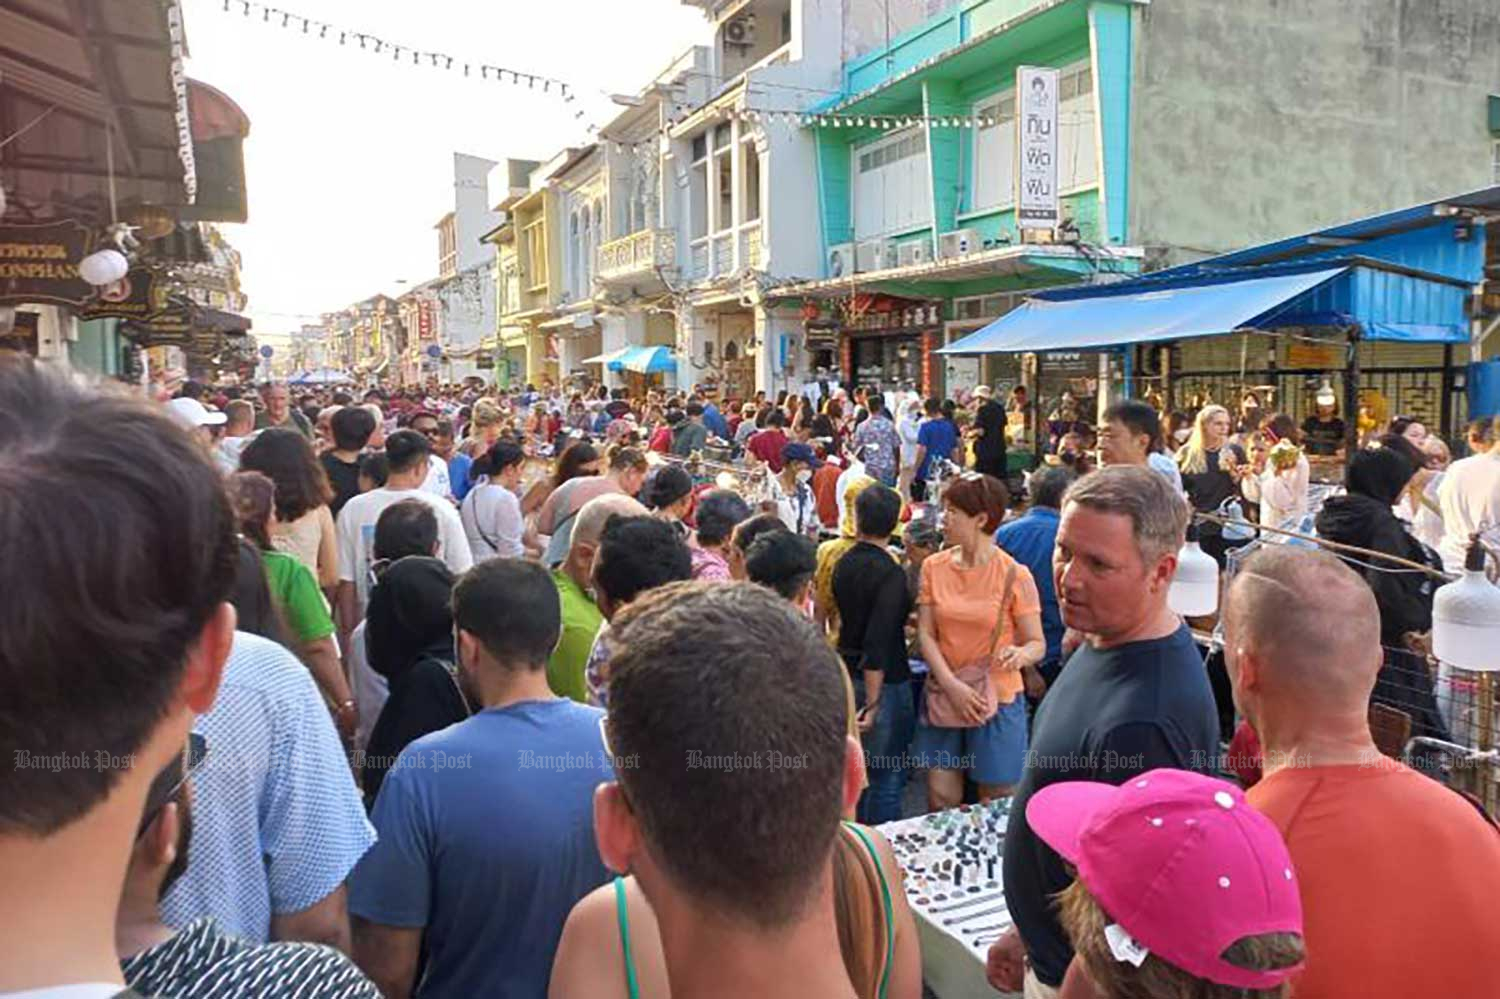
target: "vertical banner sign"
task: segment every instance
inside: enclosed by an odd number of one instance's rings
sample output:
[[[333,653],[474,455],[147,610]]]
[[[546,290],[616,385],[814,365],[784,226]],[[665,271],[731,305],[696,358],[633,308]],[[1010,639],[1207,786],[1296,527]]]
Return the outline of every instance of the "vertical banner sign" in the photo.
[[[1017,222],[1021,229],[1054,229],[1060,221],[1058,193],[1058,113],[1059,71],[1055,69],[1020,66],[1017,71],[1018,130],[1017,155]]]

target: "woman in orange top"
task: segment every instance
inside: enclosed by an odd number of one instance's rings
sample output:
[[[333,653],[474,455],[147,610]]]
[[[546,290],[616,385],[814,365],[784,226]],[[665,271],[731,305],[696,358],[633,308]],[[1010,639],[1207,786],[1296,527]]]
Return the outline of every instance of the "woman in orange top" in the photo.
[[[1031,573],[997,546],[993,534],[1000,525],[1009,498],[1003,483],[990,476],[967,473],[943,492],[944,534],[951,547],[928,558],[922,565],[918,601],[919,646],[929,669],[927,690],[944,697],[955,707],[963,728],[932,725],[923,710],[913,750],[928,769],[928,805],[933,812],[961,804],[965,772],[978,784],[981,801],[1009,795],[1022,774],[1028,741],[1023,672],[1035,669],[1045,655],[1039,594]],[[988,691],[976,690],[957,677],[960,668],[988,662]]]

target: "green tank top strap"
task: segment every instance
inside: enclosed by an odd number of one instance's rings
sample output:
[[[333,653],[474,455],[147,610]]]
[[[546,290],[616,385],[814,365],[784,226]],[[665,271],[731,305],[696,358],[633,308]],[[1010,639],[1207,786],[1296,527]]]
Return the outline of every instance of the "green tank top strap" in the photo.
[[[880,885],[884,916],[886,943],[885,960],[881,975],[878,993],[879,999],[886,999],[894,953],[894,924],[892,899],[881,859],[868,834],[856,824],[847,822],[845,826],[856,835],[870,855]]]
[[[629,999],[639,999],[639,985],[631,952],[625,882],[623,878],[618,876],[614,878],[614,884],[617,918],[624,961],[627,989]]]

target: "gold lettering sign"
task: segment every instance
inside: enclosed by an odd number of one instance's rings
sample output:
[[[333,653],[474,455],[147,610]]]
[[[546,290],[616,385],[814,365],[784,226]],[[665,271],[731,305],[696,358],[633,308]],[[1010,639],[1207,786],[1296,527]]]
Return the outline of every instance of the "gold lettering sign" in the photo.
[[[74,220],[40,224],[20,224],[0,226],[0,304],[50,303],[80,306],[94,296],[94,289],[78,275],[78,263],[93,249],[94,237],[90,230]]]

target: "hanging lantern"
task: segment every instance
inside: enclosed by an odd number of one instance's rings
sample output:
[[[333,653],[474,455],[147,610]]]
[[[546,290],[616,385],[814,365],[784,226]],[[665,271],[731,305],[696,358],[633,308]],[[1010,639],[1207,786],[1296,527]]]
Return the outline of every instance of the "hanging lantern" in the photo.
[[[1217,562],[1203,551],[1199,544],[1196,524],[1190,524],[1185,544],[1179,552],[1177,568],[1169,588],[1168,604],[1175,613],[1188,617],[1202,617],[1214,613],[1218,606],[1219,583]]]
[[[1436,591],[1433,607],[1433,652],[1438,659],[1456,668],[1476,672],[1500,672],[1500,588],[1489,582],[1484,573],[1485,553],[1477,535],[1472,537],[1465,561],[1464,573],[1460,578],[1441,587]]]
[[[99,287],[109,285],[125,277],[129,269],[129,263],[124,254],[115,249],[107,248],[95,252],[83,258],[78,265],[78,270],[81,277],[90,284]]]

